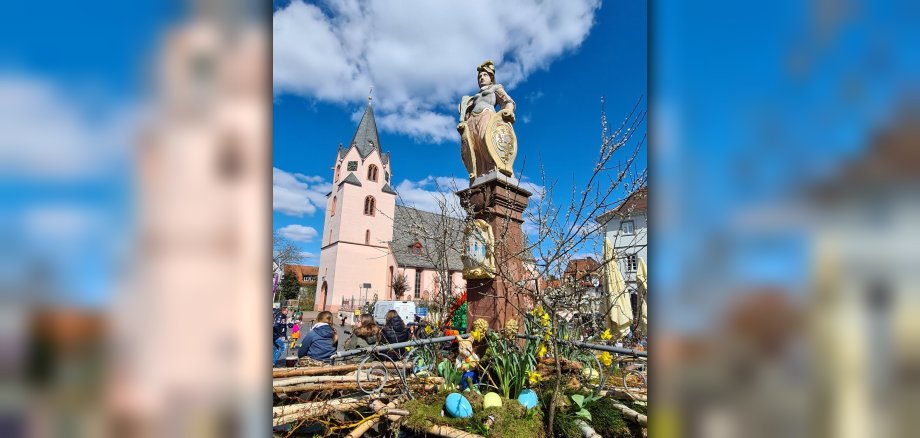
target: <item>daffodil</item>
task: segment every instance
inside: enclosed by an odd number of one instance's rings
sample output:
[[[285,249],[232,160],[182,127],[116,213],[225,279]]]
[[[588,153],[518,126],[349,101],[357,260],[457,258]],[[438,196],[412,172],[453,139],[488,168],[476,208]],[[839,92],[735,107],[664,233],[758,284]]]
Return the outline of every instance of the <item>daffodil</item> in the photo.
[[[473,330],[471,333],[471,337],[476,341],[478,342],[482,340],[484,336],[483,332],[480,330]]]
[[[606,329],[601,335],[601,339],[605,341],[612,339],[612,335],[609,329]]]
[[[427,335],[430,335],[435,330],[430,326],[426,326],[424,330]]]
[[[541,344],[537,352],[537,356],[539,357],[543,357],[547,353],[547,349],[545,345],[543,344]]]
[[[542,377],[538,372],[534,371],[528,371],[528,381],[530,385],[534,385],[539,382],[542,381]]]
[[[598,356],[599,361],[605,366],[609,367],[612,363],[613,359],[611,354],[610,353],[605,351]]]

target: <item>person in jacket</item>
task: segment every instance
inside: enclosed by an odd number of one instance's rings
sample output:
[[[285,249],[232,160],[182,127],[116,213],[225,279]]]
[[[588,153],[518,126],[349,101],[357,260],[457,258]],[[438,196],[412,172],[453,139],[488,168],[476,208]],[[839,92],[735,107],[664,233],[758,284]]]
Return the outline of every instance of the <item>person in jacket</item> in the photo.
[[[332,313],[328,311],[322,311],[317,317],[317,321],[312,328],[309,334],[304,338],[298,351],[298,358],[306,356],[312,359],[322,361],[328,361],[331,356],[335,353],[338,339],[334,328],[332,327],[333,317]]]
[[[362,314],[360,321],[360,325],[356,326],[352,335],[346,342],[344,349],[346,350],[365,348],[376,345],[382,340],[381,330],[371,314]]]
[[[382,330],[385,340],[389,343],[394,343],[405,342],[409,340],[409,330],[402,319],[395,310],[389,310],[385,316],[385,324]]]
[[[275,312],[274,311],[273,324],[273,365],[278,364],[286,350],[287,322],[287,308],[282,308]]]

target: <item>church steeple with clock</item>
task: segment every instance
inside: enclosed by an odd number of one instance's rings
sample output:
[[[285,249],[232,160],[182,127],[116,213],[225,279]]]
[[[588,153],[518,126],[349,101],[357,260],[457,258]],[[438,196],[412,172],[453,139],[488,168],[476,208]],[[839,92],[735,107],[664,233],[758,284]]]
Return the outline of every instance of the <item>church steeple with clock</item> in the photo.
[[[396,194],[390,184],[391,179],[390,154],[382,152],[372,106],[370,99],[350,143],[345,148],[340,144],[332,167],[333,175],[333,187],[328,195],[322,237],[315,309],[336,311],[342,305],[342,299],[372,294],[375,289],[380,292],[387,291],[390,279],[387,273],[389,243],[393,237],[393,223]]]

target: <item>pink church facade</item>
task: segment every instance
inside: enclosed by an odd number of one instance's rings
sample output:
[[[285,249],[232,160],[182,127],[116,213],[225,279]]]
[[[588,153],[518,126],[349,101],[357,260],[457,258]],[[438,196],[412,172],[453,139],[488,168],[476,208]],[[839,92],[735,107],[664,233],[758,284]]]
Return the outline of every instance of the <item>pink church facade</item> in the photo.
[[[390,186],[392,174],[389,154],[381,151],[372,108],[368,105],[348,148],[339,148],[333,168],[333,187],[327,198],[321,247],[315,310],[337,311],[352,299],[357,301],[368,300],[408,299],[425,300],[438,290],[436,269],[412,252],[410,246],[413,238],[404,232],[394,232],[394,220],[399,221],[408,217],[419,218],[430,214],[396,205],[397,192]],[[453,293],[461,292],[466,287],[461,273],[462,265],[457,254],[450,265]],[[393,277],[401,274],[406,276],[408,286],[407,293],[402,297],[395,297],[392,288]]]

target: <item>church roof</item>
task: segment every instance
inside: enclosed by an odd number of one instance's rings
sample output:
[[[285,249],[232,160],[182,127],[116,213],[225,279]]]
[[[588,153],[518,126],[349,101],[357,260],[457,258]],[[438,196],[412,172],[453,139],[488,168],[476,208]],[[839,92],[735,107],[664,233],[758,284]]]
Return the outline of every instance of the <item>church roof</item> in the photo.
[[[352,184],[358,186],[362,186],[361,182],[358,179],[354,174],[350,172],[343,180],[339,185],[346,183]]]
[[[350,144],[356,147],[362,159],[367,157],[372,151],[379,148],[379,139],[376,124],[371,105],[369,102],[359,123],[355,134]]]
[[[387,182],[382,189],[383,192],[386,193],[394,195],[397,195],[397,193]]]
[[[447,231],[448,240],[447,263],[450,271],[461,271],[463,267],[459,250],[463,241],[463,222],[459,219],[439,215],[404,206],[396,206],[394,217],[393,239],[389,245],[399,266],[435,269],[435,263],[439,258],[437,252],[440,245],[425,236],[435,234],[438,230]],[[422,244],[422,254],[411,253],[408,248],[417,241]]]

